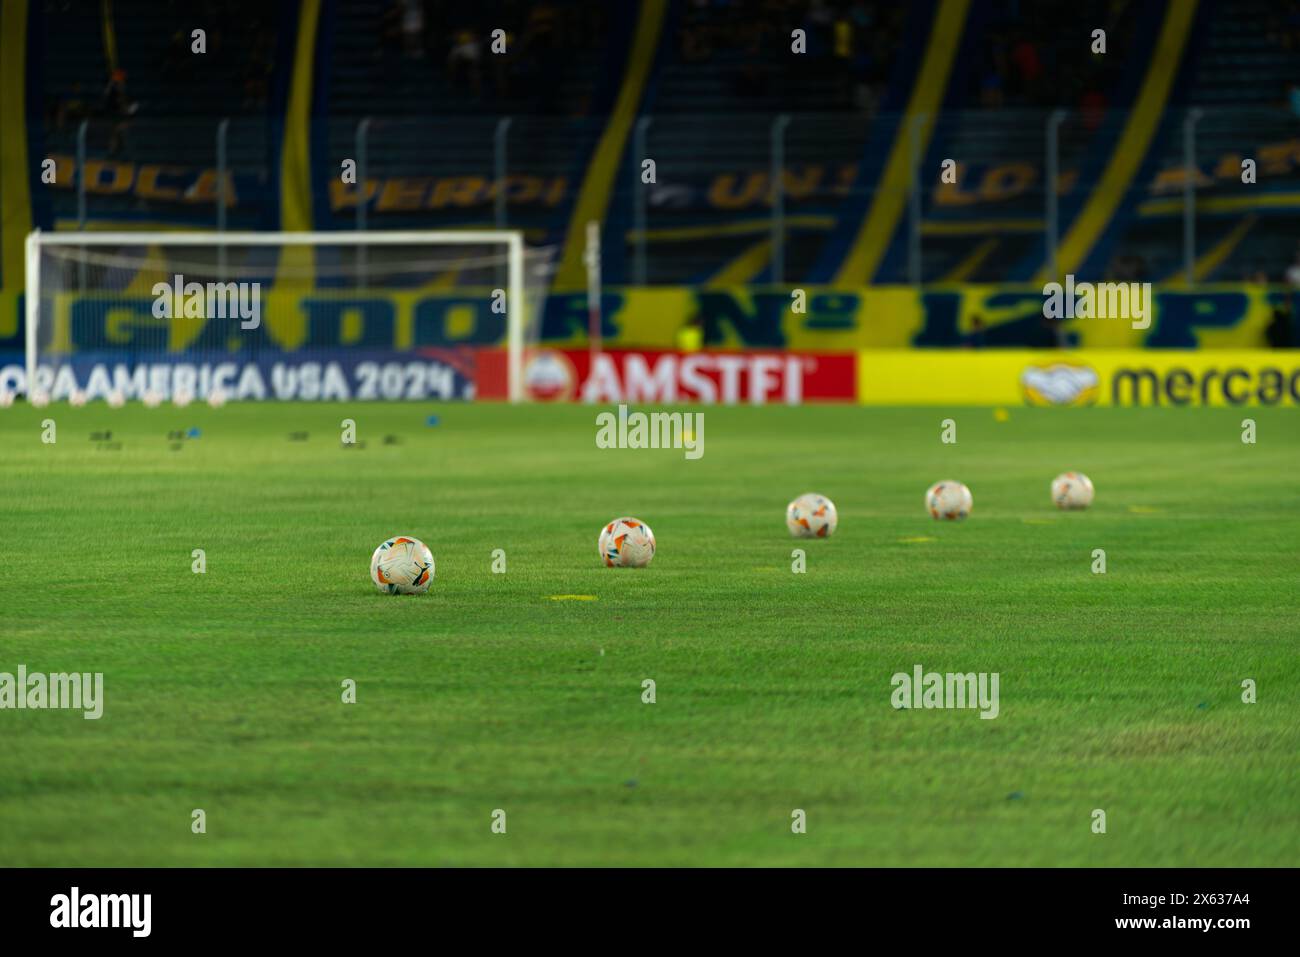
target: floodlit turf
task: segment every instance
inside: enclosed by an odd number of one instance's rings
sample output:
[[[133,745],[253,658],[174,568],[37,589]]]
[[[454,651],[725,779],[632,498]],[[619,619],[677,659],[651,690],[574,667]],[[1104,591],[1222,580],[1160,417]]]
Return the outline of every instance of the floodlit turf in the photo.
[[[1001,423],[989,409],[707,408],[704,458],[688,462],[680,451],[597,450],[592,408],[443,405],[282,405],[112,410],[94,407],[0,410],[0,670],[104,672],[106,706],[99,722],[60,711],[0,711],[0,865],[607,865],[1296,865],[1300,855],[1300,421],[1294,409],[1015,410]],[[893,710],[891,675],[924,670],[1000,674],[1000,716],[982,721],[974,710]],[[384,597],[368,581],[370,551],[395,532],[424,538],[437,558],[437,579],[426,597]],[[605,569],[595,553],[601,525],[627,513],[651,524],[660,550],[647,570]],[[794,542],[783,525],[785,502],[806,490],[831,496],[841,519],[832,540]],[[965,524],[932,522],[921,501],[930,482],[951,476],[972,487],[975,513]],[[1090,512],[1059,513],[1047,499],[1050,478],[1069,468],[1087,472],[1098,490]],[[355,418],[361,448],[340,447],[340,421]],[[940,444],[940,419],[957,419],[958,444]],[[1243,416],[1257,419],[1258,444],[1240,442]],[[793,548],[807,549],[807,574],[791,573]],[[791,833],[792,810],[807,811],[807,834]],[[1258,704],[1241,702],[1243,679],[1258,683]],[[41,444],[44,418],[57,422],[57,444]],[[206,811],[207,834],[190,833],[194,808]],[[207,574],[192,574],[193,549],[206,550]],[[491,833],[494,809],[507,811],[507,834]],[[1091,573],[1095,548],[1106,549],[1107,574]],[[1092,834],[1093,809],[1106,811],[1107,834]],[[507,573],[492,574],[493,549],[505,550]],[[169,431],[201,430],[173,451]],[[357,681],[357,703],[339,700],[347,678]],[[656,704],[642,704],[644,680],[656,681]]]

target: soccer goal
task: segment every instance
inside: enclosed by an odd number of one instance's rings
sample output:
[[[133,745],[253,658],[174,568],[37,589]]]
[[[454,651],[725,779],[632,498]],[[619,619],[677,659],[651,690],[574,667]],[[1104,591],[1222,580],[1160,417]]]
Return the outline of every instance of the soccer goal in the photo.
[[[525,353],[538,342],[553,250],[528,248],[520,231],[34,233],[26,241],[26,391],[59,400],[79,391],[84,398],[207,397],[218,390],[236,399],[369,399],[468,398],[474,395],[476,358],[483,350],[505,353],[510,401],[522,400]]]

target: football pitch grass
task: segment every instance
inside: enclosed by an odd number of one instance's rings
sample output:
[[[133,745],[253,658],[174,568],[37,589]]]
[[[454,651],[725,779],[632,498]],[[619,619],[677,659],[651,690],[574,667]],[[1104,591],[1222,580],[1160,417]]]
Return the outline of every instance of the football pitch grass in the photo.
[[[88,721],[75,711],[0,710],[0,865],[1294,865],[1300,857],[1300,422],[1294,409],[1015,409],[1001,422],[990,409],[706,408],[702,459],[674,451],[596,449],[595,408],[404,404],[273,404],[110,410],[99,404],[0,410],[0,672],[103,672],[104,716]],[[891,676],[924,671],[1000,674],[999,716],[984,721],[975,710],[894,710]],[[397,532],[422,537],[436,557],[436,580],[427,596],[382,596],[367,578],[371,550]],[[644,518],[656,533],[659,554],[645,570],[603,568],[595,546],[601,525],[622,514]],[[784,504],[806,490],[827,494],[839,508],[839,531],[829,540],[793,541],[784,527]],[[925,487],[947,477],[971,486],[975,511],[965,523],[933,522],[922,507]],[[1049,480],[1069,468],[1087,472],[1098,490],[1092,510],[1063,514],[1049,503]],[[358,447],[340,445],[342,419],[355,419]],[[956,419],[957,444],[940,443],[940,421]],[[1240,441],[1244,416],[1259,423],[1256,445]],[[56,421],[57,443],[41,443],[42,419]],[[191,833],[192,810],[206,812],[206,834]],[[793,549],[806,550],[806,574],[792,573]],[[807,833],[792,833],[793,810],[806,811]],[[1257,683],[1258,703],[1242,703],[1244,680]],[[344,679],[356,681],[356,704],[342,703]],[[494,810],[506,811],[507,833],[492,833]],[[194,549],[206,551],[206,574],[192,572]],[[1106,550],[1106,574],[1093,574],[1095,548]],[[1106,834],[1093,834],[1094,809],[1106,812]],[[505,551],[506,573],[493,573],[494,549]]]

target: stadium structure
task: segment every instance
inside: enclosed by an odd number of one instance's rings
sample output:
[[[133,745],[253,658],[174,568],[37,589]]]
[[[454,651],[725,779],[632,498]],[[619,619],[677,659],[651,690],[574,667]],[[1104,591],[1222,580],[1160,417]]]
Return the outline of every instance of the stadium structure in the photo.
[[[514,3],[330,2],[160,4],[88,0],[16,0],[5,5],[3,219],[0,361],[9,391],[23,392],[27,361],[75,367],[80,389],[97,363],[316,361],[363,351],[374,361],[426,358],[451,376],[450,395],[507,395],[498,350],[509,345],[508,322],[490,307],[491,290],[507,285],[501,247],[445,247],[414,269],[409,247],[388,270],[343,242],[358,231],[517,231],[530,252],[519,342],[553,347],[515,390],[546,398],[584,393],[588,350],[791,350],[815,355],[918,348],[1122,349],[1251,349],[1294,342],[1300,147],[1294,16],[1258,0],[1217,3],[763,2]],[[204,279],[258,279],[270,305],[262,334],[224,342],[151,330],[152,285],[186,264]],[[1045,318],[1043,286],[1069,276],[1075,282],[1152,283],[1146,328]],[[216,267],[226,246],[179,258],[165,240],[172,231],[338,233],[341,245],[276,250]],[[51,261],[30,345],[24,327],[25,239],[29,233],[142,233],[139,244],[78,248]],[[1103,359],[1095,388],[1042,391],[1008,366],[1004,387],[933,397],[982,401],[1119,401],[1122,385]],[[807,383],[815,396],[854,399],[856,380],[828,372]],[[938,372],[913,354],[918,379]]]
[[[1146,894],[1234,892],[1181,917],[1258,920],[1238,872],[1122,877],[1078,891],[1047,868],[1292,868],[1300,854],[1300,656],[1296,656],[1300,557],[1300,1],[1258,0],[0,0],[0,869],[88,867],[1035,867],[1012,879],[894,877],[844,908],[802,886],[790,896],[855,918],[864,899],[898,926],[972,928],[1018,931],[1028,910],[1070,935],[1089,921],[1171,917]],[[159,915],[235,902],[298,935],[364,919],[364,932],[448,916],[466,926],[548,928],[576,901],[654,907],[654,921],[695,901],[716,910],[717,894],[635,894],[600,885],[529,921],[523,895],[450,885],[501,910],[476,923],[418,876],[418,901],[384,898],[401,877],[219,874],[202,894],[189,870],[140,878],[173,897]],[[42,924],[52,895],[112,893],[112,877],[21,873]],[[755,927],[797,908],[745,898]]]

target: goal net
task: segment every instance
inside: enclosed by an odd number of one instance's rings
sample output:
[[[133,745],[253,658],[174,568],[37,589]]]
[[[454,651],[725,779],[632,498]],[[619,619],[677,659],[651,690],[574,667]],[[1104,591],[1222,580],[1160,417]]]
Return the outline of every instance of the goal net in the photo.
[[[552,250],[527,248],[519,231],[426,231],[333,233],[36,233],[27,241],[26,391],[57,400],[79,393],[86,398],[210,399],[215,393],[229,399],[445,399],[474,397],[480,365],[503,369],[511,401],[522,399],[525,354],[539,339]]]

